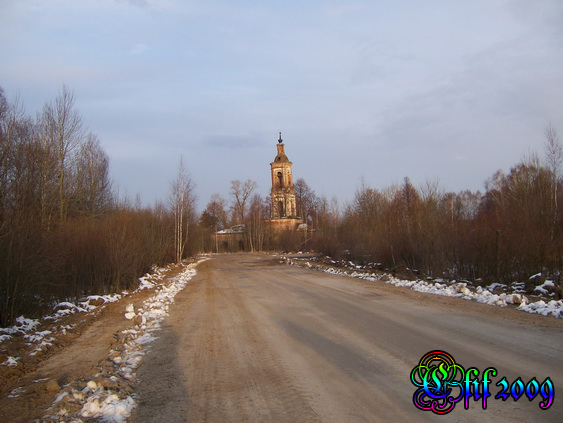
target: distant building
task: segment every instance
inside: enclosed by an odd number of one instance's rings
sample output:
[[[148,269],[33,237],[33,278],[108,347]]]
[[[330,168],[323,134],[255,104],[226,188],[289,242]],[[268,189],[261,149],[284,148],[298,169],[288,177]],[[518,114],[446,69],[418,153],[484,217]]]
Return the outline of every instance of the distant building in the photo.
[[[277,154],[270,165],[272,185],[271,192],[271,219],[265,220],[265,236],[269,243],[279,239],[279,235],[285,232],[299,232],[307,234],[307,227],[302,218],[297,216],[297,208],[295,191],[292,172],[292,165],[285,153],[283,142],[280,131],[277,147]],[[245,225],[241,224],[214,233],[214,241],[217,252],[230,252],[243,251],[247,249],[247,229]]]
[[[215,239],[216,247],[217,251],[228,252],[245,251],[245,243],[246,227],[244,224],[240,224],[219,231],[215,233]]]
[[[271,209],[271,217],[269,223],[274,234],[283,231],[295,231],[304,222],[301,218],[297,216],[297,211],[295,191],[292,172],[292,164],[286,156],[282,137],[280,131],[277,147],[277,154],[270,165],[272,182],[271,197],[272,204]]]

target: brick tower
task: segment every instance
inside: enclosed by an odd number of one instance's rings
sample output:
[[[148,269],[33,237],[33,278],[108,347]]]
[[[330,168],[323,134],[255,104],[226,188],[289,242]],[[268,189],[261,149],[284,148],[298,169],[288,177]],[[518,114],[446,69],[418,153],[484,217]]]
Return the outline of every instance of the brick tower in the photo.
[[[271,219],[290,218],[295,218],[297,214],[295,193],[292,174],[292,165],[285,153],[283,142],[280,131],[277,147],[277,154],[274,160],[271,164],[272,187],[271,194],[272,203],[271,214]]]

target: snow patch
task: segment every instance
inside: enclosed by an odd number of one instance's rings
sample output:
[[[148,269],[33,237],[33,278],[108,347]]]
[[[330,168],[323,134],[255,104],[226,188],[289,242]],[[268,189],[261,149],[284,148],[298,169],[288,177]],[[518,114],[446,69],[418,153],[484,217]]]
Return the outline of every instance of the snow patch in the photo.
[[[0,328],[0,333],[8,334],[7,338],[6,335],[2,336],[2,341],[9,338],[11,334],[12,335],[18,333],[25,334],[34,330],[39,324],[39,320],[35,319],[29,319],[22,316],[16,318],[17,324],[11,327],[5,328]]]
[[[20,357],[16,357],[8,356],[5,362],[2,363],[2,365],[11,367],[12,366],[17,366],[17,363],[19,359],[20,361]]]
[[[134,400],[129,396],[122,400],[119,396],[100,389],[95,394],[90,397],[84,405],[81,411],[81,416],[89,418],[98,418],[103,421],[120,422],[126,421],[136,404]]]
[[[125,318],[129,320],[132,320],[136,315],[134,311],[134,306],[131,304],[129,304],[126,308]]]
[[[534,288],[534,291],[537,291],[545,295],[549,295],[554,290],[555,286],[554,282],[550,280],[546,280],[542,285],[539,285]]]
[[[19,397],[20,393],[26,392],[24,387],[19,387],[14,389],[13,389],[7,397],[10,398],[15,398]]]

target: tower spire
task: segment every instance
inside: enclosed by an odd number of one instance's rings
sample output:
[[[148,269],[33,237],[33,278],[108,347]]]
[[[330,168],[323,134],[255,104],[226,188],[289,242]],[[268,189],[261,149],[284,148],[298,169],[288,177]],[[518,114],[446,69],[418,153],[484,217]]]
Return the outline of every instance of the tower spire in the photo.
[[[283,141],[281,134],[281,132],[279,132],[279,137],[278,142],[280,145]]]

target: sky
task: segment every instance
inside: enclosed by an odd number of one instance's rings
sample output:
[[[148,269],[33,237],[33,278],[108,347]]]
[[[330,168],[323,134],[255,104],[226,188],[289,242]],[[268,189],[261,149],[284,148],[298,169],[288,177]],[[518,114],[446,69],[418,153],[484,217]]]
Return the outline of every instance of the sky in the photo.
[[[506,172],[531,151],[543,154],[545,128],[550,122],[563,138],[563,0],[431,0],[309,1],[228,0],[0,0],[0,83],[9,101],[19,97],[32,117],[56,97],[64,84],[74,92],[77,108],[89,130],[98,135],[111,160],[111,176],[121,195],[140,196],[144,205],[167,199],[181,156],[196,186],[199,208],[203,210],[213,192],[228,197],[231,179],[257,181],[259,194],[266,196],[270,190],[270,163],[275,157],[278,134],[281,130],[286,153],[293,164],[294,179],[304,178],[317,194],[337,198],[341,204],[351,201],[362,180],[372,188],[383,189],[408,177],[417,186],[437,180],[444,191],[483,190],[485,180],[500,168]]]

